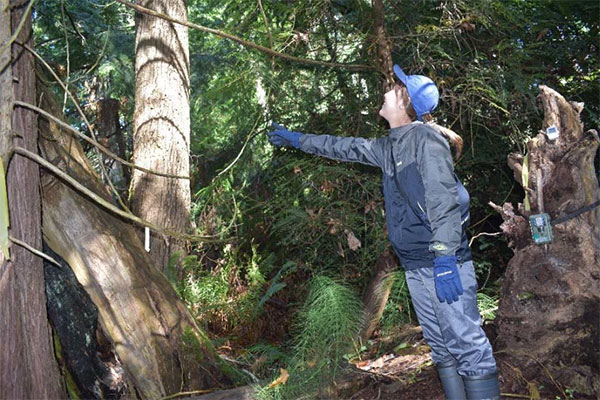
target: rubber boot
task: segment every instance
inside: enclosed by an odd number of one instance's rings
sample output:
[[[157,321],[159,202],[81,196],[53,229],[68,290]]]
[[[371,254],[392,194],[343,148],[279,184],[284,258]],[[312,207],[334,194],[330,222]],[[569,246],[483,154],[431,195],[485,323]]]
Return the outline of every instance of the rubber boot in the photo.
[[[500,392],[498,378],[498,374],[496,373],[480,376],[464,376],[463,379],[467,400],[500,400]]]
[[[464,389],[463,378],[457,373],[456,362],[448,362],[450,363],[438,364],[436,365],[445,395],[447,400],[466,400],[465,387]]]

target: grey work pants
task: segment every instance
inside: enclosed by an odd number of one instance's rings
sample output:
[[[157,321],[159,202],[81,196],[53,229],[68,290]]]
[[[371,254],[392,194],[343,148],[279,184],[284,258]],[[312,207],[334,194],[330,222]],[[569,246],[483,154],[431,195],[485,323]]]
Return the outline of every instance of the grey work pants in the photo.
[[[464,291],[457,301],[450,304],[440,302],[437,297],[433,275],[433,268],[422,268],[406,271],[406,279],[412,299],[412,303],[423,331],[424,337],[431,348],[433,361],[437,364],[444,364],[456,361],[458,373],[463,376],[480,376],[496,372],[496,365],[491,346],[481,327],[481,319],[477,307],[476,298],[477,284],[472,260],[458,265],[459,273]]]

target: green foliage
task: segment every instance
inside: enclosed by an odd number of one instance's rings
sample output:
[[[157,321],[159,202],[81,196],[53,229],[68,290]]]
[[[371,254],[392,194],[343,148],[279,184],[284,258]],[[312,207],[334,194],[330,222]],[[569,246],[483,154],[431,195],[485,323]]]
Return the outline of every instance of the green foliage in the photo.
[[[294,351],[295,356],[300,365],[308,365],[324,358],[335,360],[339,360],[347,348],[348,342],[352,340],[358,332],[361,323],[362,305],[355,292],[341,283],[331,278],[323,276],[318,276],[312,279],[308,296],[303,308],[299,313]]]
[[[261,388],[258,392],[258,399],[296,399],[301,397],[308,398],[322,398],[324,394],[320,390],[325,390],[333,381],[345,354],[352,349],[350,345],[356,338],[362,322],[362,304],[354,291],[336,279],[324,276],[315,276],[310,283],[310,288],[306,301],[298,314],[293,342],[293,354],[290,364],[289,371],[290,377],[286,384],[273,388]]]
[[[182,351],[187,354],[191,354],[199,364],[205,363],[205,352],[208,351],[214,354],[214,347],[207,337],[199,337],[187,326],[182,334],[181,341]],[[247,384],[249,381],[248,376],[241,371],[224,361],[219,356],[216,359],[222,372],[226,374],[233,382],[240,385]]]
[[[497,295],[491,296],[483,292],[477,292],[477,303],[479,311],[481,316],[484,321],[486,320],[490,321],[495,319],[498,306],[499,299]]]
[[[184,275],[179,281],[168,272],[174,267],[174,263],[170,262],[166,272],[181,297],[199,321],[204,324],[218,326],[222,329],[229,329],[249,323],[260,313],[265,302],[283,288],[280,278],[291,268],[290,264],[284,265],[271,282],[267,289],[264,289],[266,282],[265,276],[269,273],[274,266],[272,257],[263,258],[257,252],[255,246],[251,257],[242,261],[233,247],[229,246],[225,248],[223,256],[216,267],[211,271],[204,269],[197,256],[189,256],[185,258],[182,264]]]
[[[285,312],[290,320],[304,299],[311,276],[337,276],[356,293],[364,289],[375,262],[387,243],[379,171],[373,168],[318,159],[291,149],[274,149],[264,135],[273,119],[297,131],[373,138],[385,135],[386,123],[376,115],[382,100],[382,76],[375,70],[358,73],[343,69],[312,67],[282,61],[209,34],[190,30],[192,188],[195,195],[192,213],[199,231],[226,240],[227,245],[208,245],[197,248],[193,256],[172,258],[166,274],[199,321],[224,336],[265,316],[267,303],[285,298]],[[455,168],[471,195],[471,234],[499,231],[500,219],[487,202],[521,201],[523,195],[506,164],[507,153],[524,150],[524,144],[541,126],[541,116],[535,100],[540,83],[555,88],[569,99],[587,103],[581,118],[589,129],[600,125],[598,36],[600,7],[596,1],[504,0],[462,0],[439,2],[406,0],[399,11],[395,2],[385,2],[385,24],[392,41],[392,56],[407,72],[430,75],[439,85],[442,97],[436,113],[437,120],[463,136],[466,147]],[[36,48],[58,71],[85,106],[93,123],[93,96],[121,98],[122,125],[130,154],[134,80],[134,12],[117,3],[105,1],[46,0],[35,4],[34,29]],[[372,34],[373,16],[370,3],[359,0],[326,1],[322,0],[270,1],[254,1],[188,1],[189,20],[298,57],[375,65],[377,56]],[[473,249],[478,280],[490,282],[477,298],[485,319],[492,319],[498,302],[493,283],[512,254],[502,237],[480,237]],[[404,273],[398,272],[382,321],[384,331],[412,320]],[[249,359],[266,358],[260,373],[291,363],[279,346],[261,342],[248,352]],[[64,110],[71,124],[86,131],[68,101]],[[306,341],[302,358],[306,365],[319,342]],[[328,309],[321,317],[301,307],[301,318],[327,321]],[[361,248],[351,250],[346,232],[351,232],[361,241]],[[273,398],[287,394],[285,386],[266,391]],[[175,265],[183,265],[183,277],[175,275]],[[291,378],[305,379],[301,367]],[[337,359],[339,349],[325,359]],[[315,278],[314,285],[326,278]]]

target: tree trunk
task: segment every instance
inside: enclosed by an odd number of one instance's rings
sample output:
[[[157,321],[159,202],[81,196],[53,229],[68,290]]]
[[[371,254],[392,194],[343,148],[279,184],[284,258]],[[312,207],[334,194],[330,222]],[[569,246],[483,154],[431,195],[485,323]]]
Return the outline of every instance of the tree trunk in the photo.
[[[495,208],[502,213],[504,220],[502,228],[516,254],[509,262],[503,283],[497,320],[499,337],[497,347],[504,377],[510,382],[514,382],[513,391],[520,386],[542,385],[566,398],[565,389],[573,389],[582,394],[593,395],[600,392],[599,355],[600,253],[600,208],[595,208],[565,222],[553,226],[553,241],[546,245],[533,245],[527,219],[529,215],[547,212],[554,221],[600,199],[600,191],[593,164],[599,141],[596,131],[590,130],[584,133],[579,117],[583,104],[569,103],[560,94],[545,86],[540,86],[540,96],[545,114],[543,129],[555,125],[561,134],[553,143],[542,132],[528,142],[528,180],[523,179],[523,156],[513,154],[509,155],[509,165],[514,170],[516,180],[524,185],[530,197],[531,212],[520,203],[516,214],[510,204]]]
[[[391,42],[385,28],[385,13],[382,0],[372,0],[372,5],[374,12],[374,25],[373,29],[377,47],[377,62],[379,71],[381,72],[385,79],[383,83],[384,93],[392,89],[395,81],[393,69],[393,61],[391,55]]]
[[[394,255],[392,254],[392,250],[388,247],[379,257],[376,263],[376,272],[366,289],[363,302],[364,304],[364,325],[360,335],[363,342],[366,342],[372,335],[380,321],[391,291],[394,281],[393,271],[397,268],[398,262]]]
[[[1,252],[0,281],[0,399],[21,398],[61,398],[65,396],[53,351],[46,310],[46,298],[44,290],[44,275],[42,259],[22,248],[13,245],[10,249],[11,260],[6,260]],[[23,109],[12,110],[12,98],[23,101],[35,102],[35,78],[33,57],[20,46],[14,45],[8,47],[0,55],[0,118],[2,163],[6,169],[8,158],[8,150],[13,144],[37,151],[36,113]],[[36,249],[41,249],[41,212],[39,186],[39,169],[37,165],[16,154],[8,167],[7,184],[10,219],[10,235],[27,243]],[[11,10],[7,0],[1,0],[0,5],[0,46],[6,44],[11,36],[11,24],[14,31],[24,15],[25,7],[21,6]],[[30,13],[16,41],[31,44],[31,18]]]
[[[369,283],[364,295],[364,325],[361,331],[360,336],[363,341],[368,340],[375,330],[381,318],[391,290],[394,282],[394,275],[392,274],[398,263],[389,246],[380,255],[376,263],[376,270],[375,274]],[[385,29],[384,12],[383,4],[381,0],[373,0],[372,5],[375,17],[373,30],[376,42],[379,69],[384,78],[383,83],[384,93],[392,88],[394,83],[393,63],[391,55],[391,48],[389,38]]]
[[[104,146],[110,149],[115,153],[119,155],[122,159],[127,160],[125,140],[120,126],[119,117],[120,104],[119,100],[108,97],[98,100],[97,105],[98,139]],[[125,192],[129,185],[131,179],[129,170],[127,166],[113,160],[113,163],[117,163],[117,166],[112,166],[110,176],[119,182],[114,186],[119,187],[119,192]]]
[[[223,371],[225,367],[165,277],[153,264],[136,233],[136,229],[105,210],[48,172],[42,175],[43,213],[43,232],[49,246],[68,263],[98,309],[100,327],[109,335],[118,356],[140,394],[145,398],[155,399],[184,390],[215,388],[229,383],[230,379]],[[40,145],[43,155],[93,192],[110,201],[111,197],[89,164],[78,141],[67,132],[59,132],[57,125],[41,119],[40,126],[43,136]],[[42,108],[55,115],[59,109],[51,91],[41,89]]]
[[[67,263],[44,243],[43,252],[59,262],[60,266],[44,260],[44,269],[48,315],[55,334],[56,351],[62,374],[69,377],[66,382],[74,382],[68,386],[70,398],[98,399],[117,398],[124,396],[132,397],[133,393],[128,387],[127,377],[120,362],[115,356],[109,343],[102,346],[98,339],[106,336],[98,328],[98,312],[86,291],[78,281]]]
[[[159,18],[143,14],[137,14],[136,53],[136,87],[135,92],[133,162],[148,169],[180,176],[188,176],[190,171],[189,162],[190,137],[188,28]],[[189,180],[160,177],[135,170],[132,177],[131,194],[131,209],[138,216],[153,223],[182,232],[191,228],[190,212],[191,198]],[[158,268],[164,269],[173,252],[185,249],[184,241],[154,236],[151,239],[151,257]],[[138,4],[187,22],[187,9],[185,0],[143,0]]]

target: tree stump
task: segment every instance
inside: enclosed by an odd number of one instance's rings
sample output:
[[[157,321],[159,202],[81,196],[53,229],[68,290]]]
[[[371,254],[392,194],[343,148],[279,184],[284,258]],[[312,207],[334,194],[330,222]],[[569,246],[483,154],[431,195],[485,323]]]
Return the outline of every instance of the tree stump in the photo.
[[[600,142],[596,130],[585,131],[579,117],[584,104],[568,102],[557,92],[545,86],[540,86],[540,97],[545,115],[542,131],[527,143],[528,156],[509,154],[508,163],[529,197],[530,209],[520,203],[516,212],[510,203],[501,207],[490,204],[503,215],[504,222],[501,227],[515,253],[508,265],[503,282],[497,319],[498,335],[496,346],[499,364],[506,382],[505,390],[517,391],[527,387],[533,392],[543,385],[545,390],[554,392],[566,398],[568,391],[590,396],[600,391],[599,367],[600,241],[600,207],[596,207],[566,221],[553,226],[553,242],[543,245],[533,244],[527,217],[544,212],[548,213],[552,220],[567,216],[600,199],[600,191],[594,167],[594,158]],[[559,129],[559,137],[551,141],[546,134],[546,129],[553,126]],[[529,174],[523,174],[524,163],[528,168]]]

